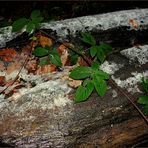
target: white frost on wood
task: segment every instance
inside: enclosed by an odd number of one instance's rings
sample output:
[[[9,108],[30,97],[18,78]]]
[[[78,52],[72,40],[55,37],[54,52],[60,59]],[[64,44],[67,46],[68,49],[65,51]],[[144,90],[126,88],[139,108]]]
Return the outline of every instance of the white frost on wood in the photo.
[[[125,80],[121,80],[120,78],[116,78],[113,76],[111,76],[112,78],[116,83],[116,84],[122,88],[128,89],[127,90],[127,91],[133,94],[139,92],[141,92],[139,88],[138,87],[137,83],[140,82],[141,82],[141,78],[144,77],[148,77],[148,70],[144,71],[146,72],[139,73],[135,72],[131,73],[133,76],[128,78]]]
[[[144,45],[146,46],[139,46],[139,49],[138,47],[134,47],[127,49],[124,50],[120,52],[120,53],[130,59],[130,61],[135,61],[133,62],[138,61],[140,65],[145,64],[148,62],[148,45]]]
[[[113,74],[125,65],[121,64],[118,64],[114,62],[105,61],[100,67],[100,69],[110,74]]]

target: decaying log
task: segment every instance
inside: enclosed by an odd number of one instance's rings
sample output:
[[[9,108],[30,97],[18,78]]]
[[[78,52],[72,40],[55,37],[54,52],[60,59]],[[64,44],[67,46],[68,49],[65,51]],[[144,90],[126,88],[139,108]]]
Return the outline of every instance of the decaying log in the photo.
[[[53,74],[48,74],[44,76],[39,76],[27,75],[24,70],[20,75],[24,80],[34,82],[36,85],[32,88],[27,89],[27,88],[20,90],[20,96],[16,95],[10,98],[4,99],[2,94],[0,97],[0,139],[1,145],[8,144],[6,146],[22,148],[29,147],[34,148],[38,147],[43,148],[61,147],[68,148],[72,147],[85,148],[91,148],[99,147],[104,148],[117,147],[126,147],[130,146],[143,137],[148,137],[148,126],[135,109],[121,93],[114,87],[109,84],[110,86],[106,95],[103,98],[99,97],[94,91],[93,93],[88,101],[77,104],[74,104],[73,100],[75,91],[67,85],[67,81],[63,81],[61,78],[70,72],[66,69],[64,71]],[[147,77],[148,75],[147,69],[148,61],[148,50],[147,45],[142,45],[144,46],[136,47],[126,48],[119,53],[116,53],[108,57],[106,62],[101,67],[101,69],[111,74],[113,79],[117,84],[121,88],[134,96],[135,102],[139,96],[143,94],[140,87],[139,82],[142,75]],[[118,24],[111,22],[108,23],[108,27],[113,28],[121,25],[123,26],[128,24],[128,20],[132,17],[139,17],[138,21],[140,22],[141,18],[145,18],[145,23],[147,23],[146,15],[148,12],[147,8],[141,10],[133,10],[125,11],[117,12],[97,16],[90,18],[89,22],[97,18],[106,20],[108,15],[109,19],[110,17],[116,15],[119,17],[118,22],[122,22]],[[44,81],[46,77],[53,78],[49,81]],[[81,19],[77,19],[71,20],[71,24],[76,21]],[[95,29],[96,25],[94,27],[90,26],[91,30]],[[87,18],[84,17],[81,21],[85,20]],[[100,29],[96,28],[97,32]],[[144,24],[145,27],[148,24]],[[106,28],[106,26],[101,28]]]

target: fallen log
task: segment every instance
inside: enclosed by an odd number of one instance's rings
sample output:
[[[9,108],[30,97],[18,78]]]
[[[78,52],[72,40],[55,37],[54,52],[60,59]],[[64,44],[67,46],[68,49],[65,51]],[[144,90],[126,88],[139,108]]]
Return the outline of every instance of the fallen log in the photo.
[[[62,80],[63,76],[68,75],[69,71],[66,67],[64,71],[53,74],[48,74],[44,76],[39,75],[35,76],[27,74],[24,69],[19,75],[26,81],[30,81],[36,84],[33,88],[26,88],[20,89],[20,95],[15,95],[4,100],[4,95],[0,95],[0,139],[1,145],[7,145],[7,147],[38,147],[42,148],[49,147],[78,147],[82,148],[93,147],[103,147],[107,148],[114,147],[126,147],[130,146],[143,137],[148,137],[148,126],[144,121],[139,114],[123,95],[114,87],[111,84],[105,97],[101,98],[94,92],[88,101],[77,104],[74,104],[73,99],[75,90],[74,90],[68,86],[67,82]],[[147,45],[140,46],[140,50],[138,47],[125,48],[126,44],[120,48],[121,52],[115,53],[107,58],[107,60],[101,67],[101,69],[111,74],[113,79],[117,84],[120,87],[124,90],[133,95],[136,101],[139,96],[143,94],[139,85],[141,75],[142,76],[148,77],[147,67],[148,61],[148,50]],[[88,17],[89,22],[97,18],[102,20],[104,26],[108,21],[108,27],[106,26],[97,28],[95,23],[91,26],[89,31],[96,29],[97,34],[100,29],[109,29],[121,26],[127,25],[129,19],[133,18],[134,19],[138,18],[139,23],[141,18],[145,18],[144,22],[147,23],[146,15],[148,13],[147,9],[142,9],[140,10],[134,10],[115,12],[109,14],[105,14],[97,16]],[[78,20],[88,25],[86,21],[87,17],[69,20],[67,22],[71,22],[69,26],[73,27],[71,24]],[[114,15],[119,17],[118,22],[112,23],[117,20],[115,18],[111,22],[107,19]],[[64,22],[59,22],[59,28],[61,31],[61,23],[67,24],[65,20]],[[137,35],[145,35],[144,32],[137,32]],[[46,77],[50,77],[51,81],[44,81]],[[132,45],[130,41],[127,46]],[[128,38],[127,33],[124,37]],[[59,32],[57,31],[58,36],[60,36]],[[148,26],[145,23],[143,26]],[[72,38],[75,38],[74,33]],[[146,44],[148,40],[143,43]],[[78,30],[81,31],[82,27]],[[72,28],[69,29],[73,32]],[[113,33],[111,33],[112,37]]]

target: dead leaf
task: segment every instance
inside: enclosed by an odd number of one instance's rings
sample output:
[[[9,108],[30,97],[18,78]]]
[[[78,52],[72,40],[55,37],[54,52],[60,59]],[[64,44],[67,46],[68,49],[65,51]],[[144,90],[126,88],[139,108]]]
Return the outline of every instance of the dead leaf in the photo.
[[[13,61],[15,57],[17,54],[17,53],[14,49],[8,48],[4,49],[0,51],[0,56],[5,62],[9,62]]]
[[[43,65],[42,67],[41,65],[37,71],[37,74],[43,74],[56,71],[56,66],[54,65]]]
[[[77,63],[79,65],[84,66],[88,66],[88,64],[80,57],[79,56]]]
[[[0,76],[0,86],[4,86],[6,81],[4,80],[6,80],[5,77],[6,76]]]
[[[37,66],[37,60],[33,59],[31,60],[29,60],[26,65],[26,69],[28,70],[28,73],[35,73],[37,69],[38,64]]]
[[[63,75],[61,78],[61,80],[65,81],[66,80],[70,81],[68,83],[69,87],[70,86],[74,88],[78,88],[77,87],[82,84],[82,80],[75,80],[71,78],[67,75]]]
[[[63,66],[67,65],[65,64],[68,63],[69,59],[69,54],[67,49],[63,44],[59,46],[57,50],[61,56],[62,67]]]
[[[41,35],[39,38],[39,41],[42,47],[45,47],[46,45],[50,47],[52,44],[52,40],[49,38]]]
[[[10,63],[8,67],[7,68],[6,73],[9,74],[16,70],[18,70],[19,71],[22,65],[20,65],[22,64],[18,62],[20,61],[15,61],[11,63]]]
[[[137,21],[133,19],[131,19],[130,18],[129,23],[134,29],[138,29],[139,25]]]
[[[5,70],[4,62],[0,61],[0,70],[3,71]]]
[[[67,84],[70,86],[74,88],[76,88],[82,84],[82,80],[72,80]]]

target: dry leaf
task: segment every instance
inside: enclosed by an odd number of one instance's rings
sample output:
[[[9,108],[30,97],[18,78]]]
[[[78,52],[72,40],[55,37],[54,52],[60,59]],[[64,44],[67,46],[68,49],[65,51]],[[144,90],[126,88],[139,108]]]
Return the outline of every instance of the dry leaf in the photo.
[[[69,54],[67,49],[63,44],[59,46],[57,50],[61,56],[62,67],[63,66],[65,66],[69,59],[67,58],[69,58]]]
[[[70,86],[74,88],[76,88],[82,84],[82,80],[72,80],[68,83],[69,85]]]
[[[26,68],[28,71],[28,73],[35,73],[36,69],[37,71],[37,65],[38,67],[37,62],[35,59],[31,59],[33,60],[29,60],[27,63]]]
[[[41,65],[37,71],[37,74],[43,74],[56,71],[56,66],[54,65],[43,65],[42,67]]]
[[[39,41],[42,47],[45,47],[46,45],[50,47],[52,44],[52,40],[49,38],[41,35],[39,38]]]
[[[130,18],[129,23],[134,29],[138,29],[139,25],[137,21],[133,19],[131,19]]]
[[[13,61],[15,57],[17,54],[17,53],[14,49],[8,48],[4,49],[0,51],[0,56],[4,61],[9,62]]]
[[[80,57],[79,56],[77,63],[79,65],[84,66],[88,66],[88,64]]]
[[[6,73],[9,74],[16,70],[18,70],[19,71],[22,65],[21,64],[19,61],[15,61],[15,62],[9,64],[9,66],[7,68]]]
[[[4,86],[5,84],[5,79],[6,81],[5,76],[0,76],[0,86]]]
[[[68,80],[69,81],[68,85],[74,88],[75,88],[82,84],[82,80],[75,80],[71,78],[67,75],[63,75],[61,78],[61,80],[66,81],[64,80]]]
[[[4,63],[5,62],[0,61],[0,70],[3,71],[5,70]]]

